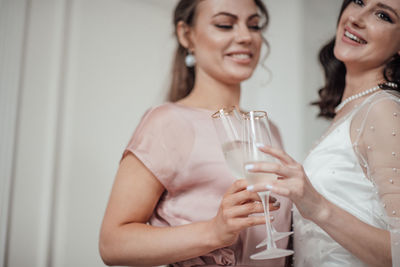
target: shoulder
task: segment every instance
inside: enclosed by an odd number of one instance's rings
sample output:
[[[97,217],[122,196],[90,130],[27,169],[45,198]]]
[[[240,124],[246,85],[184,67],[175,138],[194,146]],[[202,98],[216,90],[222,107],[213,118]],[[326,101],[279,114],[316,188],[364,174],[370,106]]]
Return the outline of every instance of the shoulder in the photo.
[[[142,117],[139,127],[149,127],[163,129],[167,129],[173,127],[187,127],[189,123],[185,119],[182,112],[179,107],[172,103],[168,102],[163,104],[153,107],[147,110]]]
[[[370,141],[379,138],[386,138],[390,133],[400,131],[400,102],[399,93],[392,91],[382,91],[373,95],[361,106],[352,119],[352,124],[359,129],[359,136],[363,136],[365,139]]]
[[[367,104],[368,104],[371,106],[388,104],[393,106],[400,105],[400,92],[395,91],[391,90],[384,90],[386,91],[382,91],[375,94],[370,98]]]
[[[170,120],[175,117],[178,117],[178,114],[177,107],[172,103],[167,102],[150,108],[147,110],[143,116],[143,119],[155,121],[166,121]]]
[[[400,93],[395,91],[381,91],[370,98],[363,109],[366,110],[366,115],[375,119],[379,119],[379,118],[384,120],[386,116],[390,115],[392,116],[397,114],[400,110]],[[397,115],[400,116],[400,114]]]
[[[146,128],[148,132],[156,132],[160,135],[171,136],[193,135],[193,124],[195,120],[191,118],[189,114],[180,106],[170,102],[165,103],[151,108],[145,113],[139,126],[142,128]]]

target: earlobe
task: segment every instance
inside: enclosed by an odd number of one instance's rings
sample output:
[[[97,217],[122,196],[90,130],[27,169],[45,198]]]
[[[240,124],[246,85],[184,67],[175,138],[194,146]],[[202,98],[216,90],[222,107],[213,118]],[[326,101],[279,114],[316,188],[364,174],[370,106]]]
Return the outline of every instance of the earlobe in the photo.
[[[177,36],[180,44],[184,47],[188,49],[189,49],[191,45],[190,34],[190,26],[188,26],[185,22],[181,21],[179,21],[176,28]]]

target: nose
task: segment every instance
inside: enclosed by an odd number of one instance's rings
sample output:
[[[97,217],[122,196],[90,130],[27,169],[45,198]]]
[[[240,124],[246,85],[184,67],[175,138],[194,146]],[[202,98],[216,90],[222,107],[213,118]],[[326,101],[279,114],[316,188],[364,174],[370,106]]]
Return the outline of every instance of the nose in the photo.
[[[354,27],[361,28],[365,27],[364,13],[360,12],[361,13],[356,13],[349,16],[349,20],[350,22]]]
[[[250,31],[247,25],[238,25],[236,33],[236,39],[238,43],[246,44],[250,44],[252,41],[252,36]]]

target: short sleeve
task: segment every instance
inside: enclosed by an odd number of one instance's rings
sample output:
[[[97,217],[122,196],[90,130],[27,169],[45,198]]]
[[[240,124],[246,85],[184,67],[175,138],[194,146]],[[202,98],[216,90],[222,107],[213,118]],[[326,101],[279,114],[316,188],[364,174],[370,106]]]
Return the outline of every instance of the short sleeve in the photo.
[[[388,93],[386,96],[378,98],[364,108],[359,129],[360,133],[358,142],[363,166],[366,169],[368,178],[376,185],[379,197],[389,217],[400,217],[400,102],[399,98]]]
[[[124,152],[124,156],[129,152],[133,153],[155,176],[164,186],[168,191],[174,185],[174,179],[183,168],[191,153],[194,141],[194,133],[192,125],[180,112],[174,109],[172,105],[164,104],[146,112],[142,118]]]

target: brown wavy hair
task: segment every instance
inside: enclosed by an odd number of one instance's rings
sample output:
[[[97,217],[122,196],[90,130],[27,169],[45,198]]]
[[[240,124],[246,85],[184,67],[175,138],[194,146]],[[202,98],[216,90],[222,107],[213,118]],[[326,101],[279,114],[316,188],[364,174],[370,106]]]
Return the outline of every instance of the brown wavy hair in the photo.
[[[170,88],[168,93],[167,100],[173,102],[177,101],[189,95],[193,88],[195,79],[195,68],[188,68],[185,64],[185,58],[188,50],[179,43],[176,30],[179,22],[182,21],[191,27],[193,26],[197,6],[202,0],[180,0],[175,9],[173,22],[175,29],[175,35],[178,45],[172,67],[172,78]],[[253,0],[259,9],[264,20],[264,22],[261,26],[261,30],[265,30],[269,21],[269,17],[267,9],[262,0]],[[263,42],[269,47],[267,41],[263,36]]]
[[[344,64],[334,56],[335,37],[320,49],[319,55],[319,61],[323,68],[325,76],[325,85],[319,89],[319,100],[312,103],[311,104],[319,107],[320,111],[317,117],[323,117],[329,119],[333,118],[336,114],[334,110],[337,105],[341,102],[345,86],[345,81],[346,69]],[[383,71],[383,74],[386,82],[392,82],[398,85],[397,91],[400,91],[399,84],[400,86],[400,57],[397,53],[389,61]],[[342,13],[353,0],[344,0],[342,5],[337,23],[339,23]],[[380,84],[381,88],[385,90],[388,89],[394,89],[383,84]]]

